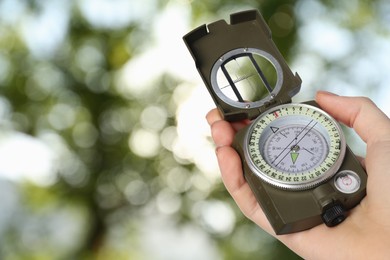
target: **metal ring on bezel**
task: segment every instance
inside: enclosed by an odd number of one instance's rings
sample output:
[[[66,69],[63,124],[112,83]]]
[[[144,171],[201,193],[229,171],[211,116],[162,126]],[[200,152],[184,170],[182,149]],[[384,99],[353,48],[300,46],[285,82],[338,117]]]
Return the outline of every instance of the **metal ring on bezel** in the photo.
[[[290,190],[306,190],[317,186],[332,178],[340,167],[343,161],[345,155],[346,149],[346,144],[345,137],[339,124],[327,113],[323,111],[318,108],[307,104],[289,103],[290,104],[285,104],[274,107],[266,111],[253,122],[252,123],[246,134],[243,148],[245,152],[244,153],[245,158],[251,171],[264,181],[269,184],[273,186],[281,189]],[[263,116],[281,108],[287,106],[298,106],[307,107],[323,114],[328,117],[328,119],[332,121],[335,126],[340,134],[340,154],[336,162],[328,169],[327,173],[323,174],[319,177],[313,180],[304,181],[296,184],[288,182],[276,180],[270,177],[266,174],[260,171],[260,170],[254,163],[248,152],[248,144],[249,138],[257,122],[263,118]],[[266,161],[262,158],[265,163]]]
[[[334,185],[339,192],[346,194],[350,194],[354,193],[358,191],[361,185],[361,179],[357,173],[351,170],[345,170],[338,172],[335,176],[334,181]],[[351,184],[343,184],[342,178],[344,178],[347,177],[351,180]],[[352,185],[354,186],[349,187],[347,186]],[[341,183],[339,182],[341,179]]]
[[[239,48],[230,51],[221,56],[215,63],[212,68],[211,73],[211,84],[214,91],[224,102],[235,107],[246,109],[246,108],[261,107],[267,102],[271,101],[279,92],[281,89],[283,81],[283,71],[278,61],[270,54],[266,52],[259,49],[253,48]],[[218,70],[224,62],[234,56],[238,55],[244,53],[253,53],[259,55],[269,61],[274,67],[276,71],[277,80],[272,92],[268,96],[263,99],[257,101],[251,102],[243,102],[235,101],[227,97],[221,90],[218,85],[217,80],[217,76]]]

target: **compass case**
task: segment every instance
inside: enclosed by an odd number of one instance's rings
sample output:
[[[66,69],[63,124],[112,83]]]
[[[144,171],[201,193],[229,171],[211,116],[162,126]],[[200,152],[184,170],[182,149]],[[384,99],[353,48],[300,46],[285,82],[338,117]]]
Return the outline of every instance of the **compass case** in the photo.
[[[275,106],[290,103],[293,96],[300,91],[301,80],[298,74],[293,74],[272,40],[270,30],[259,12],[254,10],[231,14],[229,25],[223,19],[208,25],[203,25],[188,33],[183,38],[195,62],[197,68],[211,96],[226,120],[231,121],[236,121],[244,119],[253,119]],[[303,188],[299,190],[292,190],[275,186],[262,180],[259,176],[251,167],[245,156],[247,152],[245,144],[249,126],[237,132],[232,145],[241,157],[244,175],[257,200],[277,234],[284,234],[306,230],[322,223],[332,226],[339,224],[345,219],[348,210],[357,205],[366,194],[366,188],[367,176],[364,170],[350,149],[346,146],[344,159],[337,168],[327,171],[335,175],[330,174],[329,178],[313,186]],[[276,81],[268,81],[262,62],[255,59],[259,57],[271,64],[275,71]],[[247,99],[245,94],[248,88],[257,90],[262,87],[266,89],[266,95],[255,95],[251,98]],[[343,184],[345,176],[356,179],[359,183],[355,189],[348,189],[348,183]],[[235,65],[240,65],[237,73],[228,71]],[[246,60],[247,67],[241,68],[240,62]],[[315,102],[307,102],[308,105],[318,107]]]
[[[203,25],[186,34],[183,38],[195,62],[197,68],[214,101],[224,116],[225,120],[232,121],[255,118],[261,113],[272,106],[290,102],[292,97],[300,90],[301,80],[297,74],[293,74],[271,38],[271,32],[264,20],[258,11],[252,10],[231,14],[229,25],[223,19],[207,25]],[[277,83],[275,87],[269,89],[269,94],[260,100],[254,102],[238,98],[237,102],[229,100],[226,96],[218,91],[223,86],[217,86],[215,71],[224,65],[224,59],[236,59],[245,54],[248,50],[252,50],[266,59],[270,61],[275,68],[277,76]],[[258,74],[262,74],[260,66],[255,65]],[[229,80],[230,87],[235,88],[233,80]],[[239,91],[234,90],[237,96]],[[265,78],[261,75],[263,82]]]
[[[347,145],[343,162],[333,177],[321,184],[315,187],[303,190],[288,190],[273,186],[265,182],[248,166],[243,145],[245,141],[249,126],[239,131],[236,135],[232,146],[241,156],[244,175],[259,204],[262,208],[275,232],[278,235],[297,232],[309,229],[325,222],[329,227],[334,226],[345,220],[347,210],[352,208],[359,204],[366,194],[367,175],[360,163]],[[352,172],[357,175],[360,181],[359,188],[351,193],[340,191],[335,185],[338,174],[345,171]],[[313,101],[309,101],[304,103],[317,107],[319,106]],[[327,218],[336,217],[327,223]],[[337,215],[332,215],[335,210]]]

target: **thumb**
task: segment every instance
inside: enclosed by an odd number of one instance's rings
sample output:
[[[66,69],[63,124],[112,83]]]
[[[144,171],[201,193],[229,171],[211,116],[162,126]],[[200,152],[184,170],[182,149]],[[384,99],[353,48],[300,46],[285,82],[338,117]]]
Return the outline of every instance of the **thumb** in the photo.
[[[389,158],[390,150],[390,120],[370,99],[361,97],[343,97],[324,92],[318,92],[316,98],[318,104],[326,111],[335,118],[345,124],[353,128],[366,143],[367,147],[365,163],[367,172],[369,176],[367,187],[368,191],[373,197],[382,196],[387,199],[386,205],[390,205],[390,196],[384,196],[382,195],[390,192],[388,185],[390,182],[390,162]]]

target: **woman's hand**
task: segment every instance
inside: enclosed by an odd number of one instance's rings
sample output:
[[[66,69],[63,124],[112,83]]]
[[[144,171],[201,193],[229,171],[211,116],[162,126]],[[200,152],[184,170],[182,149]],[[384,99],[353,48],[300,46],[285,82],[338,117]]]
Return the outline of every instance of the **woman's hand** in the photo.
[[[306,231],[280,236],[275,235],[271,226],[244,178],[241,166],[241,159],[237,153],[231,146],[235,133],[250,122],[231,123],[224,121],[216,108],[207,114],[207,120],[211,127],[211,133],[216,146],[216,153],[223,181],[227,189],[241,210],[247,217],[305,259],[328,259],[332,258],[349,259],[372,259],[390,257],[390,247],[387,242],[390,237],[390,120],[383,112],[379,110],[373,102],[366,98],[352,97],[342,97],[326,92],[318,92],[316,98],[317,103],[327,112],[338,121],[354,129],[367,145],[366,157],[363,162],[368,175],[367,190],[367,195],[350,213],[349,217],[341,224],[332,228],[328,228],[323,224]]]

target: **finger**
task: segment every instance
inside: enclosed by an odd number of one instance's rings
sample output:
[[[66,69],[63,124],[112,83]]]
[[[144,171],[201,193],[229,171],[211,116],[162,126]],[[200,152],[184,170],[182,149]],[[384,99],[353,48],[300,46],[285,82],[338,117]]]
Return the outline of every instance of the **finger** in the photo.
[[[209,124],[211,128],[211,135],[217,147],[226,146],[228,146],[232,144],[235,132],[234,128],[232,126],[229,122],[223,120],[222,116],[219,111],[218,109],[212,109],[206,116],[207,121]]]
[[[390,162],[387,155],[390,154],[390,120],[382,111],[378,109],[372,101],[366,98],[341,97],[327,93],[319,92],[317,95],[317,100],[321,107],[338,120],[354,128],[359,135],[367,144],[367,153],[365,161],[365,165],[367,172],[370,177],[367,184],[367,189],[370,195],[368,198],[370,202],[368,205],[375,205],[376,201],[380,201],[384,205],[390,205],[390,197],[382,195],[388,193],[388,183],[390,183]],[[382,200],[375,200],[380,197]]]
[[[345,124],[350,127],[353,127],[358,134],[366,143],[375,142],[385,137],[389,139],[390,133],[390,120],[372,101],[367,98],[361,97],[344,97],[321,91],[317,93],[316,100],[320,106],[337,120]]]
[[[223,120],[223,118],[218,109],[215,108],[211,110],[207,113],[206,118],[207,121],[210,126],[215,122],[218,121]]]
[[[244,177],[241,166],[241,160],[238,154],[232,147],[228,146],[223,146],[218,148],[217,148],[216,152],[220,170],[221,170],[222,179],[228,191],[235,197],[242,188],[242,187],[248,185]]]
[[[232,126],[229,122],[222,120],[221,120],[214,122],[211,126],[211,135],[213,139],[216,146],[219,147],[226,146],[230,146],[232,143],[234,138],[235,132],[235,131]]]
[[[211,112],[210,110],[206,116],[206,119],[208,123],[210,126],[214,123],[221,120],[225,120],[218,109],[212,109]],[[243,121],[234,122],[230,122],[233,128],[236,132],[238,131],[249,124],[251,122],[248,120],[241,120]]]
[[[261,227],[270,234],[275,235],[264,213],[258,203],[254,195],[246,181],[243,174],[241,166],[241,160],[238,154],[232,147],[228,146],[224,146],[217,149],[217,157],[220,169],[223,182],[226,188],[241,210],[243,214],[254,222]]]

